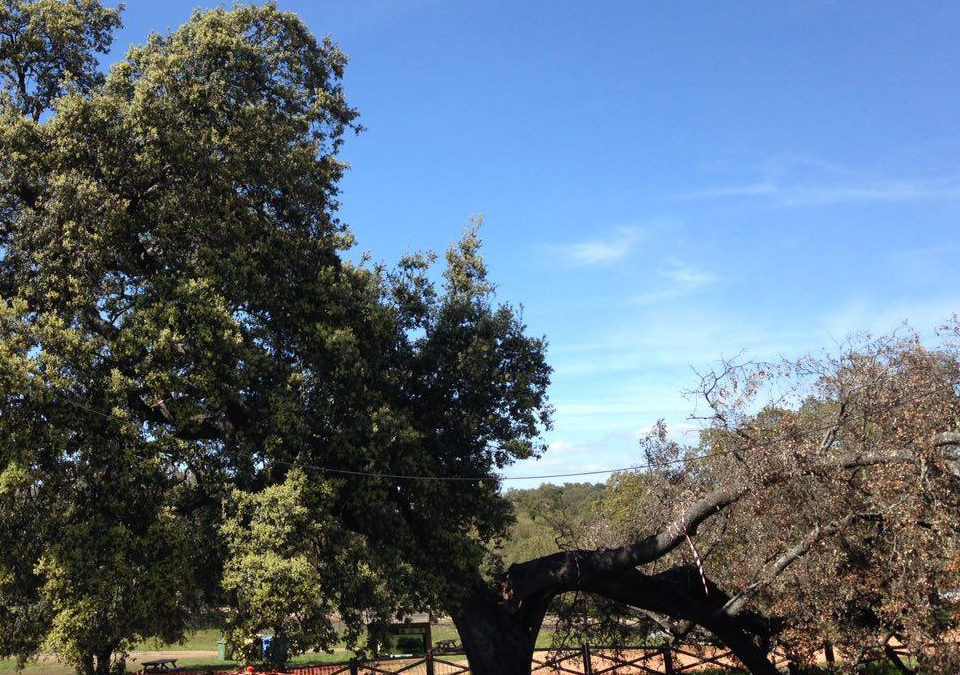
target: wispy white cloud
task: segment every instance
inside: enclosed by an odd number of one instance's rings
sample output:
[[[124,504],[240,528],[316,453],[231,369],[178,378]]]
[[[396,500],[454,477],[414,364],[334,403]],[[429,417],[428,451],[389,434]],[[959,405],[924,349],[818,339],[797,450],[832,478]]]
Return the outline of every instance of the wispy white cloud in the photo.
[[[924,287],[927,292],[941,289],[947,286],[955,275],[957,257],[960,257],[960,244],[948,245],[930,246],[897,251],[890,254],[887,259],[887,266],[902,286],[916,288]]]
[[[826,205],[845,203],[887,203],[949,201],[960,200],[960,177],[922,176],[892,177],[856,170],[817,158],[799,155],[785,155],[771,158],[753,169],[760,177],[730,184],[696,189],[674,195],[675,199],[682,201],[737,199],[760,199],[787,206]]]
[[[709,200],[714,199],[744,197],[771,196],[777,192],[777,186],[767,182],[756,182],[746,184],[707,188],[680,193],[674,196],[677,200],[686,201]]]
[[[667,260],[666,267],[659,272],[660,276],[670,282],[668,286],[637,295],[632,298],[632,304],[639,305],[649,305],[674,300],[704,288],[719,280],[717,275],[703,268],[672,258]]]
[[[680,261],[676,259],[669,259],[668,266],[662,273],[663,276],[686,288],[692,289],[699,288],[710,284],[717,280],[717,276],[707,270]]]
[[[956,298],[946,297],[917,305],[887,305],[853,299],[820,316],[794,322],[752,320],[745,314],[690,307],[680,308],[675,316],[657,312],[625,321],[613,331],[608,328],[594,341],[572,344],[556,351],[554,384],[555,424],[549,435],[551,449],[542,460],[521,462],[510,470],[513,475],[533,475],[621,467],[644,463],[636,441],[659,419],[666,419],[671,438],[681,443],[695,443],[702,424],[690,416],[703,413],[701,399],[684,393],[696,388],[699,379],[693,368],[702,371],[716,365],[718,358],[744,350],[744,357],[754,360],[789,358],[823,349],[832,350],[850,334],[866,331],[876,333],[893,331],[906,318],[926,337],[958,308]],[[561,480],[605,480],[604,475]],[[769,397],[785,393],[771,388]]]
[[[630,397],[619,397],[619,404],[605,396],[603,401],[569,399],[560,401],[564,413],[594,412],[591,408],[570,407],[575,402],[594,403],[602,406],[614,405],[618,408],[632,405],[634,400],[652,401],[657,407],[694,383],[695,378],[690,368],[704,369],[714,364],[723,356],[745,351],[753,359],[775,358],[780,354],[799,354],[820,343],[828,333],[820,326],[804,322],[776,322],[741,312],[723,311],[701,303],[677,303],[666,311],[655,311],[624,315],[623,321],[605,329],[605,334],[567,349],[559,348],[551,349],[551,361],[555,369],[555,383],[576,382],[578,395],[584,395],[580,382],[599,381],[629,381],[632,377],[650,379],[647,388],[633,392]]]
[[[592,461],[599,454],[609,449],[604,445],[599,443],[579,443],[562,440],[556,440],[549,443],[549,452],[542,458],[536,461],[538,466],[545,467],[574,464],[583,465],[585,461]]]
[[[931,299],[925,302],[884,304],[869,298],[849,299],[843,304],[823,317],[824,332],[838,342],[851,335],[867,333],[878,334],[889,333],[898,329],[903,330],[905,322],[923,336],[931,336],[936,328],[948,320],[960,307],[960,293]]]
[[[858,202],[886,203],[948,201],[960,200],[960,179],[946,181],[922,179],[896,180],[843,184],[812,184],[802,185],[772,182],[763,182],[704,189],[678,194],[676,198],[688,201],[733,198],[758,198],[767,199],[786,206],[825,205]]]
[[[611,264],[621,261],[630,255],[636,248],[643,238],[641,231],[636,228],[618,228],[606,237],[587,240],[566,244],[551,244],[543,247],[546,251],[566,263],[577,266],[585,266]]]

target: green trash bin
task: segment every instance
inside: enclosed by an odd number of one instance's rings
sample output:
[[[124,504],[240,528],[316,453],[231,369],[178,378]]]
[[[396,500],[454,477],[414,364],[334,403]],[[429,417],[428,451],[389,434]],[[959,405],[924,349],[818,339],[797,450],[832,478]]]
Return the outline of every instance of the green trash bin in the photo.
[[[232,660],[232,653],[229,652],[227,646],[226,641],[221,637],[217,642],[218,647],[217,652],[219,660],[223,661]]]

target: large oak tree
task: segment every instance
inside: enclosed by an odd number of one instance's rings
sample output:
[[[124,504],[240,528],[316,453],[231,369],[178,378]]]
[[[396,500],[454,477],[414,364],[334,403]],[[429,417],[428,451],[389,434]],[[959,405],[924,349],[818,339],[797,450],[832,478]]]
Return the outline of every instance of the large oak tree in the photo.
[[[225,601],[237,608],[230,623],[237,640],[263,628],[288,634],[299,649],[331,647],[336,637],[324,626],[335,609],[358,635],[362,609],[385,616],[455,595],[457,577],[478,567],[487,540],[503,529],[510,513],[493,482],[473,479],[538,451],[537,433],[548,420],[544,343],[527,335],[512,308],[494,304],[473,229],[448,254],[442,279],[429,277],[430,259],[413,255],[391,269],[343,258],[353,239],[335,215],[337,184],[345,166],[336,158],[344,133],[357,125],[339,84],[345,58],[330,41],[316,41],[297,17],[269,5],[196,13],[182,28],[132,49],[105,77],[95,71],[95,52],[107,48],[118,15],[93,0],[6,3],[2,20],[3,94],[0,129],[0,443],[3,550],[0,554],[0,652],[24,656],[51,647],[84,672],[107,672],[115,655],[144,637],[176,638],[195,608]],[[263,604],[256,585],[264,579],[296,582],[287,613]],[[378,473],[472,478],[464,481],[398,483]],[[312,524],[292,540],[280,535],[305,515]]]

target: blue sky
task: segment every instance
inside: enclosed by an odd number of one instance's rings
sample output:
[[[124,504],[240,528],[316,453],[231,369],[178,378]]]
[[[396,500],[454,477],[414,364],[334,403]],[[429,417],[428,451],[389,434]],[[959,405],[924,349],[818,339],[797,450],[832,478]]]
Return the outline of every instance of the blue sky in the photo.
[[[455,240],[471,214],[483,213],[487,261],[503,299],[521,305],[531,332],[548,336],[555,375],[550,395],[557,410],[548,456],[509,469],[512,476],[609,468],[638,462],[637,434],[662,416],[693,441],[686,419],[693,407],[681,392],[697,384],[693,371],[740,351],[757,360],[829,347],[854,331],[887,331],[906,319],[926,333],[960,309],[960,5],[954,2],[585,2],[458,2],[421,0],[314,2],[286,0],[279,7],[298,12],[317,35],[330,34],[351,59],[344,84],[368,131],[346,143],[343,156],[353,167],[343,184],[342,217],[355,230],[360,248],[387,262],[412,249],[442,250]],[[112,59],[153,31],[176,27],[200,2],[132,0]]]

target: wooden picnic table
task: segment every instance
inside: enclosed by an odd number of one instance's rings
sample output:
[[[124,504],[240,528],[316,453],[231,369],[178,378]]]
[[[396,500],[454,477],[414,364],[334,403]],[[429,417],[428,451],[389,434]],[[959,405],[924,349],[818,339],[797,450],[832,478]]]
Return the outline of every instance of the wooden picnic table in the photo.
[[[155,673],[172,672],[177,670],[176,663],[178,659],[172,658],[160,659],[142,662],[142,664],[146,673]]]

